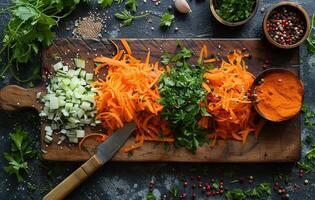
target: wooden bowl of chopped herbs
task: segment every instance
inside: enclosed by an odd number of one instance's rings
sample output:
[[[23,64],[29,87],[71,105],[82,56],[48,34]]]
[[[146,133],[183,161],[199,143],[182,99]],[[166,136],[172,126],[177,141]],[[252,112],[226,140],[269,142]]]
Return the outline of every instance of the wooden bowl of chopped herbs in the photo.
[[[240,26],[244,24],[254,17],[256,13],[258,8],[259,0],[210,0],[210,9],[212,14],[217,21],[224,25],[233,27],[238,26]]]

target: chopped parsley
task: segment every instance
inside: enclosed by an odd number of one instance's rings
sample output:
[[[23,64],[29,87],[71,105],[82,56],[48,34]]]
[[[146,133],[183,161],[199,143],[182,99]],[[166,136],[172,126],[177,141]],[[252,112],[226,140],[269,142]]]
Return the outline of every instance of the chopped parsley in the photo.
[[[201,117],[201,110],[200,103],[204,101],[207,93],[202,87],[203,78],[203,74],[206,68],[202,65],[193,66],[186,61],[193,56],[193,52],[187,48],[183,48],[182,50],[172,57],[168,56],[167,61],[165,57],[161,59],[172,65],[170,71],[163,74],[159,81],[159,89],[161,97],[160,102],[164,107],[162,113],[162,117],[169,122],[170,127],[175,133],[175,146],[179,146],[184,147],[193,152],[195,152],[198,146],[200,146],[207,141],[205,131],[201,128],[197,124]]]
[[[248,18],[251,14],[253,10],[253,7],[255,3],[255,0],[221,0],[219,1],[215,1],[217,2],[216,11],[219,16],[223,19],[229,22],[237,22],[242,21]]]

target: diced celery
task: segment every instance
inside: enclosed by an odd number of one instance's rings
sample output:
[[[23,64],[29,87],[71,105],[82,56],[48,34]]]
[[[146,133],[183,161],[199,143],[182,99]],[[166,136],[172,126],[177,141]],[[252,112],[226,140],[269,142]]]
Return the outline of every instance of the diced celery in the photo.
[[[82,101],[81,108],[86,111],[92,109],[91,104],[88,102],[84,101],[83,103]]]
[[[58,98],[54,96],[51,96],[49,99],[50,105],[49,103],[49,107],[51,110],[58,109],[59,105],[58,102]]]
[[[93,80],[93,73],[86,73],[86,81],[90,81]]]
[[[55,64],[54,63],[53,67],[55,71],[57,71],[62,68],[63,68],[63,66],[62,62],[59,62]]]
[[[79,138],[83,138],[85,135],[85,131],[83,130],[76,130],[76,137]]]
[[[84,69],[85,67],[85,60],[77,58],[74,58],[74,61],[77,67],[80,68]]]
[[[51,143],[53,140],[53,138],[51,136],[47,135],[45,135],[44,141],[47,143]]]

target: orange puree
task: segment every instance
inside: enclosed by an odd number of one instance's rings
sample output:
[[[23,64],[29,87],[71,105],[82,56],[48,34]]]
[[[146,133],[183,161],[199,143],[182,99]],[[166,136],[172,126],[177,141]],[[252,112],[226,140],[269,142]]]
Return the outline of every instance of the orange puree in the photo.
[[[302,101],[304,89],[302,84],[298,78],[294,74],[284,71],[279,72],[273,72],[265,76],[261,81],[262,83],[256,87],[255,91],[257,96],[257,107],[260,112],[268,119],[272,121],[283,121],[288,119],[292,117],[297,114],[300,110],[302,105]]]

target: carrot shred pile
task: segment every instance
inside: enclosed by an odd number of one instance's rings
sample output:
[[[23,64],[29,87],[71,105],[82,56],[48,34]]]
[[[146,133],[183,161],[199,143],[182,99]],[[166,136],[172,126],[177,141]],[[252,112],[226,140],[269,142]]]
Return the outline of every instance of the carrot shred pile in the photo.
[[[128,152],[142,146],[145,141],[154,141],[173,142],[174,140],[166,121],[162,120],[160,116],[163,106],[157,102],[160,98],[157,83],[164,69],[159,66],[158,62],[154,63],[150,63],[150,53],[149,51],[144,62],[132,56],[131,50],[126,40],[120,40],[126,51],[120,50],[112,58],[104,57],[97,57],[93,60],[98,64],[94,71],[97,75],[101,69],[108,68],[107,75],[103,78],[96,81],[91,85],[97,89],[97,94],[95,98],[98,113],[96,118],[102,121],[102,126],[108,130],[106,134],[111,135],[117,129],[123,127],[125,123],[134,121],[137,125],[135,144],[123,150]]]
[[[253,133],[256,138],[264,125],[264,121],[260,121],[256,113],[252,107],[249,92],[251,86],[255,78],[254,75],[247,71],[247,67],[243,59],[243,54],[239,51],[236,50],[227,56],[228,62],[222,60],[221,67],[209,70],[203,75],[207,82],[203,84],[204,89],[208,91],[207,102],[206,109],[212,115],[212,119],[214,122],[214,133],[210,134],[210,138],[213,139],[212,144],[213,146],[217,143],[222,144],[219,140],[233,139],[245,143],[250,133]],[[203,127],[207,128],[211,120],[209,117],[203,117],[199,123]]]

